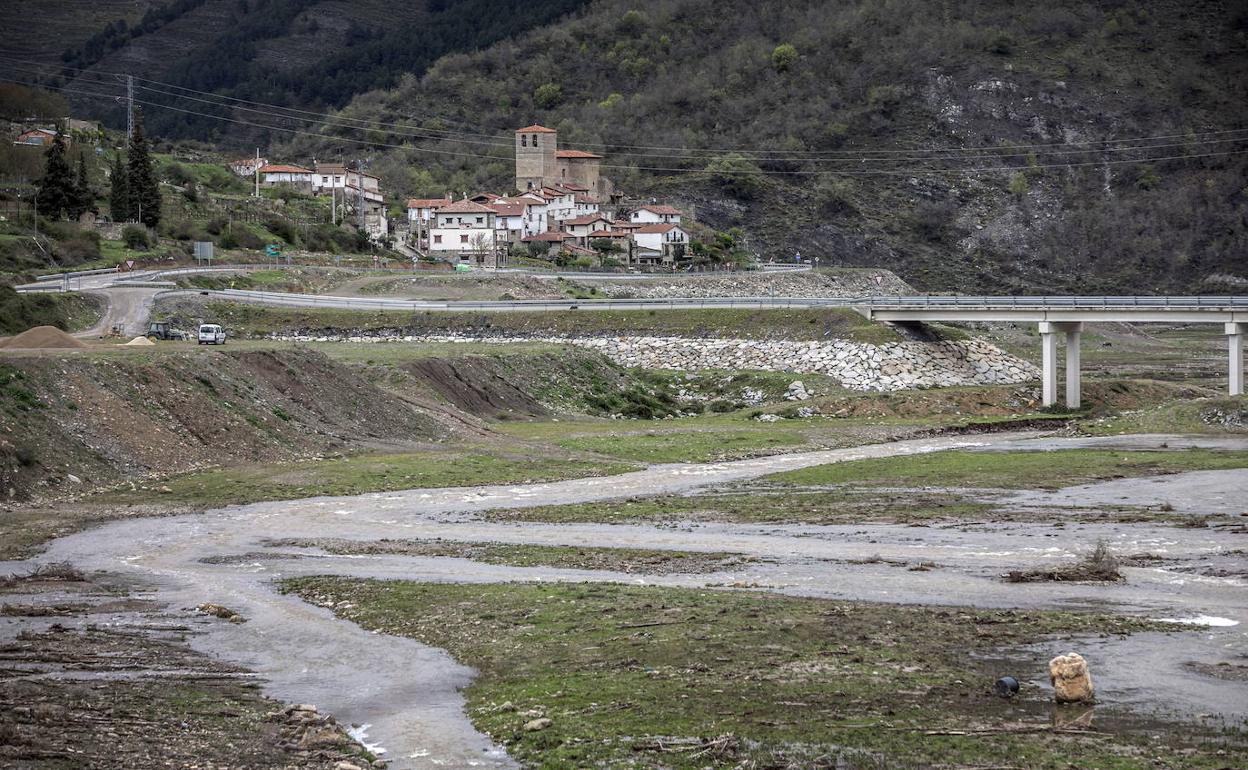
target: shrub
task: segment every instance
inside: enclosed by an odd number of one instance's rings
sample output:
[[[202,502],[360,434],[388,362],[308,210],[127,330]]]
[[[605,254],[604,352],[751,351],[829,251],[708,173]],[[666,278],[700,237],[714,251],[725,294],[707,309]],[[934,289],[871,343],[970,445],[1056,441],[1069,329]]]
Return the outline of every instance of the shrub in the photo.
[[[771,55],[771,60],[773,68],[778,72],[786,72],[799,60],[799,54],[796,48],[792,44],[784,43],[775,47]]]
[[[544,109],[549,109],[559,104],[563,98],[562,86],[555,83],[547,83],[538,87],[534,93],[534,100],[537,106]]]
[[[145,250],[149,248],[151,244],[147,230],[143,227],[138,225],[127,225],[122,232],[122,239],[127,248],[135,250]]]

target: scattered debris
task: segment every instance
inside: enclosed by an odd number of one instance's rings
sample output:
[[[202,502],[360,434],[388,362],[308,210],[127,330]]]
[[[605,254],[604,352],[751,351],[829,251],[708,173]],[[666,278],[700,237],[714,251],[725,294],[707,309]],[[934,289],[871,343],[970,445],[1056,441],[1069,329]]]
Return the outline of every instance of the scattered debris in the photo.
[[[1049,568],[1020,571],[1011,571],[1002,576],[1010,583],[1081,581],[1118,582],[1125,579],[1119,569],[1119,563],[1103,541],[1089,554],[1075,563]]]
[[[996,680],[993,687],[994,694],[1006,698],[1010,698],[1019,692],[1020,686],[1018,680],[1011,676],[1005,676]]]
[[[202,613],[214,616],[228,621],[232,623],[243,623],[246,619],[242,616],[233,610],[218,604],[210,603],[203,603],[198,606],[197,610]]]

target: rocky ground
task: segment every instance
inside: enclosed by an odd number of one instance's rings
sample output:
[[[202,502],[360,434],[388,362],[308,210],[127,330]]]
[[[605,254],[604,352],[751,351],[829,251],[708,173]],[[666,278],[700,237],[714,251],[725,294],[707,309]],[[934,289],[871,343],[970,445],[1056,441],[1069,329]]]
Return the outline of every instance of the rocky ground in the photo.
[[[602,353],[617,364],[631,368],[685,371],[710,370],[751,370],[825,374],[837,380],[844,387],[855,390],[886,391],[930,387],[987,384],[1013,384],[1035,380],[1039,375],[1038,367],[979,340],[886,343],[881,345],[843,341],[812,342],[764,341],[741,339],[694,339],[679,337],[644,337],[619,335],[537,336],[502,333],[473,335],[413,335],[381,331],[369,333],[306,335],[279,334],[273,337],[276,341],[302,343],[350,342],[355,343],[466,343],[481,342],[503,344],[530,342],[583,346]]]

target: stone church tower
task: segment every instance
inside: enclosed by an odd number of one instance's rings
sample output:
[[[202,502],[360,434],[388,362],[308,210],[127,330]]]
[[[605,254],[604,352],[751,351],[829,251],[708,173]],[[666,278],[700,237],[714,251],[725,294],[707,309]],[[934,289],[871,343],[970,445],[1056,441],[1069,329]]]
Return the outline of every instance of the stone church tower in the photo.
[[[516,188],[521,192],[540,188],[559,177],[556,164],[557,134],[555,130],[538,125],[526,127],[515,131]]]

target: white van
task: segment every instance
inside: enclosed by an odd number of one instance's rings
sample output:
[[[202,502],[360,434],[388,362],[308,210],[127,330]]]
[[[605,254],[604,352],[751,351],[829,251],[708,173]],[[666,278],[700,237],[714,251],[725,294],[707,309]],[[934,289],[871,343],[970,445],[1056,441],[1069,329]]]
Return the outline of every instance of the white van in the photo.
[[[226,340],[226,334],[224,330],[220,325],[214,324],[201,324],[198,329],[198,344],[220,344],[224,345]]]

